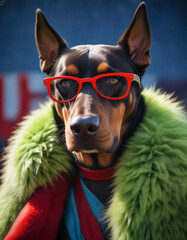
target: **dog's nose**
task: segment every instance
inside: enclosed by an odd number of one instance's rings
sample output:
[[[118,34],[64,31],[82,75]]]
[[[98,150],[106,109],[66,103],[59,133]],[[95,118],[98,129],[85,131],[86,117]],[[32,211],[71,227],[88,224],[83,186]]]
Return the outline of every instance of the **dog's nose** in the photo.
[[[99,126],[99,119],[95,116],[90,116],[82,117],[76,116],[78,117],[73,117],[70,122],[70,128],[73,134],[73,135],[78,137],[82,135],[85,136],[94,136],[98,132]]]

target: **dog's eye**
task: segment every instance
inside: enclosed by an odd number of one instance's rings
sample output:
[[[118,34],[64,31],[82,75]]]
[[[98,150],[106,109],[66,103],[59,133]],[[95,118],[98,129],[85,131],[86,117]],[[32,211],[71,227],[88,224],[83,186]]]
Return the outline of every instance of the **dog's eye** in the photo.
[[[65,79],[61,81],[61,85],[64,87],[69,87],[71,84],[69,80]]]
[[[110,85],[112,85],[118,83],[118,79],[116,78],[112,78],[108,79],[108,82],[106,82]]]

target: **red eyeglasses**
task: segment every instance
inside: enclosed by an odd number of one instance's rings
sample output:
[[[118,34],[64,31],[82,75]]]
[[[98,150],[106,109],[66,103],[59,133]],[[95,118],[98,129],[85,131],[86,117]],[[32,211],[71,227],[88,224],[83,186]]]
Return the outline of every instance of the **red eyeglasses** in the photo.
[[[71,76],[59,76],[46,78],[42,81],[46,87],[51,98],[56,102],[63,103],[68,102],[73,100],[77,97],[80,92],[82,87],[83,87],[83,83],[91,83],[94,89],[98,94],[104,98],[112,100],[118,100],[123,99],[128,96],[132,81],[136,81],[141,89],[141,84],[139,75],[128,73],[107,73],[105,74],[98,75],[92,78],[83,78],[81,79],[77,77]]]

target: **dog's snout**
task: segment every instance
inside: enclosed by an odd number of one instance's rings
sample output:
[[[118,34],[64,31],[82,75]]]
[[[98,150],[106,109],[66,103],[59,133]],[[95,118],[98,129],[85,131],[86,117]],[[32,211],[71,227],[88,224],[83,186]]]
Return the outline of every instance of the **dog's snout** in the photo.
[[[76,116],[78,117],[73,117],[70,122],[70,128],[74,136],[78,137],[83,135],[84,136],[94,136],[98,132],[99,126],[99,119],[95,116],[90,116],[82,117]]]

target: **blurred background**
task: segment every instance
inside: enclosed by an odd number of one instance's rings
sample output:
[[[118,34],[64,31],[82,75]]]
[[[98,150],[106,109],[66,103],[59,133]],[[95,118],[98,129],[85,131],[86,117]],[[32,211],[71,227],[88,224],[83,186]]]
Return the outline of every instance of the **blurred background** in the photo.
[[[135,0],[34,0],[30,1],[20,0],[0,0],[0,152],[2,152],[8,138],[16,127],[17,122],[21,121],[22,117],[27,114],[32,110],[38,108],[39,104],[47,99],[47,93],[42,83],[44,75],[40,72],[38,54],[35,43],[34,33],[35,15],[35,11],[38,7],[43,11],[49,22],[53,27],[68,43],[69,48],[80,44],[105,44],[116,45],[118,40],[130,23],[137,7],[141,1]],[[187,33],[186,29],[187,21],[187,0],[156,0],[154,1],[146,1],[149,19],[152,32],[151,65],[147,70],[143,79],[144,87],[155,86],[163,89],[168,92],[175,91],[175,95],[187,105]]]

